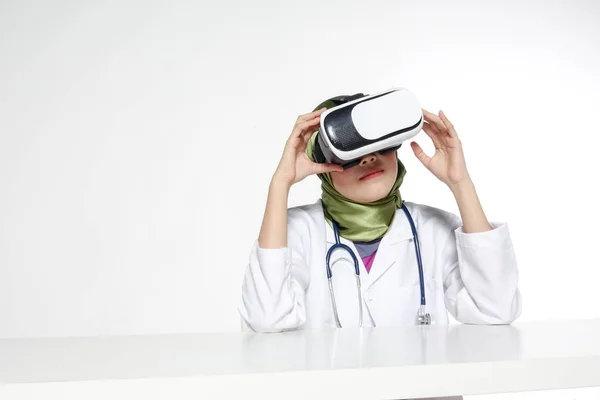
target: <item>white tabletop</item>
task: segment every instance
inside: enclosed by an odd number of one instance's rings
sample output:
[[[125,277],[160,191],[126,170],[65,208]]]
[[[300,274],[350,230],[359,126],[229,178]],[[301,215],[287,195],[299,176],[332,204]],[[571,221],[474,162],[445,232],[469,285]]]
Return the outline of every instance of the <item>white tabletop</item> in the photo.
[[[124,395],[147,400],[163,398],[175,399],[233,397],[288,398],[403,398],[459,395],[600,386],[600,320],[516,323],[510,326],[472,326],[468,325],[305,331],[271,334],[240,333],[41,339],[0,339],[0,399],[44,398],[81,399],[120,398]]]

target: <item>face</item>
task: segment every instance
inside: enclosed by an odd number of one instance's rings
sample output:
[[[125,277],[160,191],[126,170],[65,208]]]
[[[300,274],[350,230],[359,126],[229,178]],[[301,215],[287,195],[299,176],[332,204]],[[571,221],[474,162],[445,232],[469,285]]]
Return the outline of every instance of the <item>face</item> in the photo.
[[[376,201],[388,195],[396,179],[398,171],[397,155],[397,151],[392,151],[385,154],[374,153],[365,156],[361,159],[360,164],[347,169],[342,172],[332,172],[330,173],[334,186],[340,194],[351,200],[362,203],[368,203]]]

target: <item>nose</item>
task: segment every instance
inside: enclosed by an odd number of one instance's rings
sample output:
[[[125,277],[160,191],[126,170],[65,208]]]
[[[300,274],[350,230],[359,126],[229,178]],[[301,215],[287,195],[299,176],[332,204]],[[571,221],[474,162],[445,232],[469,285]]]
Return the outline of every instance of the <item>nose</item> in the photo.
[[[376,159],[375,153],[374,155],[373,153],[363,157],[360,162],[361,167],[362,166],[367,165],[374,162]]]

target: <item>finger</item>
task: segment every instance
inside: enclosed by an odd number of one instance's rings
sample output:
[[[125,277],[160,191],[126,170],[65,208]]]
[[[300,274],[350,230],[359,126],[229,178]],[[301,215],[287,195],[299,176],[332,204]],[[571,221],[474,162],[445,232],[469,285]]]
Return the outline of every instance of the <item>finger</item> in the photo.
[[[423,150],[419,144],[415,142],[411,142],[411,147],[415,155],[424,166],[427,167],[431,159],[430,157],[425,154]]]
[[[318,173],[337,172],[344,172],[344,170],[342,166],[336,164],[326,163],[321,164],[319,163],[313,163],[313,167],[314,173],[320,174]]]
[[[314,133],[318,130],[318,125],[321,117],[317,117],[310,121],[306,121],[296,125],[287,141],[287,145],[302,151],[306,148],[309,141]]]
[[[442,110],[440,110],[440,117],[444,123],[444,124],[448,129],[448,133],[450,137],[457,138],[458,136],[456,131],[453,125]]]
[[[308,145],[308,143],[311,139],[312,138],[314,133],[318,131],[318,129],[314,128],[309,130],[308,130],[302,134],[301,135],[301,140],[303,141],[304,145]]]
[[[292,133],[292,137],[298,137],[304,134],[309,133],[314,133],[317,129],[311,129],[319,125],[320,119],[320,115],[310,120],[298,123],[295,126]]]
[[[441,142],[438,135],[440,135],[440,134],[434,126],[428,123],[424,123],[422,128],[426,133],[432,140],[435,148],[438,149],[442,146]]]
[[[444,124],[440,117],[423,109],[424,117],[425,115],[425,120],[434,124],[439,131],[443,133],[447,131],[447,127]]]
[[[310,124],[304,128],[303,128],[301,133],[300,134],[301,137],[303,141],[308,142],[311,138],[313,134],[319,130],[319,124],[320,120],[318,117],[317,120],[315,124]]]
[[[320,116],[327,108],[323,107],[323,108],[307,114],[299,115],[297,119],[297,122],[300,122],[312,119],[313,118],[316,116]]]
[[[441,134],[441,132],[438,127],[437,125],[436,125],[432,122],[424,121],[423,124],[424,127],[427,127],[431,130],[437,135]]]

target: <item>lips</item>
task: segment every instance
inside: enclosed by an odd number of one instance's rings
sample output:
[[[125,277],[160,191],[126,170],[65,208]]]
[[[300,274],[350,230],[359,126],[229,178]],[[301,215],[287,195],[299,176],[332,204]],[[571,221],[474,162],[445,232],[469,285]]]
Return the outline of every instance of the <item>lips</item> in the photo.
[[[358,179],[360,180],[364,180],[377,177],[378,176],[382,174],[384,170],[382,169],[375,169],[364,174]]]

